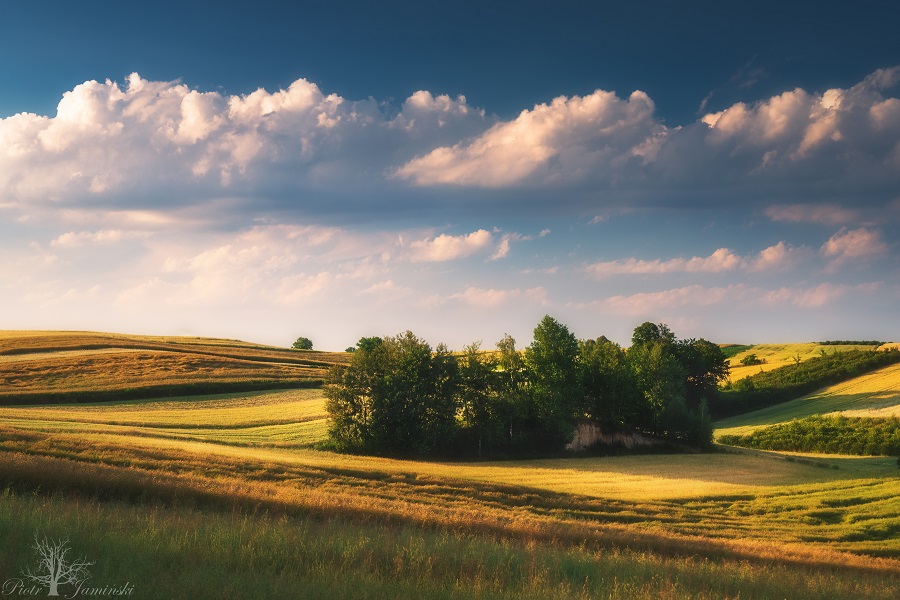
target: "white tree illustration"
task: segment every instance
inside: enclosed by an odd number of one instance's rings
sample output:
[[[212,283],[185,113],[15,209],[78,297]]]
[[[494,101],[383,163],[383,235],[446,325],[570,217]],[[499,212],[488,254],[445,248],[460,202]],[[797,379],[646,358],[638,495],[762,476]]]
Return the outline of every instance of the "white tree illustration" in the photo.
[[[25,576],[35,583],[49,587],[48,596],[59,596],[58,588],[59,584],[76,584],[90,577],[87,567],[93,565],[93,562],[87,562],[83,557],[71,561],[67,560],[69,539],[54,542],[45,537],[41,542],[35,533],[35,543],[33,547],[39,559],[39,566],[37,574],[33,573],[28,569]]]

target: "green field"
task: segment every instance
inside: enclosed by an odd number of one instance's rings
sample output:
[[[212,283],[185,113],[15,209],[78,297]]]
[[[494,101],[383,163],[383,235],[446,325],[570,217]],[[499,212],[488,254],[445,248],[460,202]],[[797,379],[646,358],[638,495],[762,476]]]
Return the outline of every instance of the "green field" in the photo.
[[[733,382],[761,371],[769,371],[786,365],[795,364],[797,360],[804,361],[826,353],[840,352],[851,350],[878,350],[879,346],[850,345],[827,345],[813,342],[798,344],[765,344],[753,345],[748,349],[738,353],[729,359],[730,370],[729,380]],[[751,354],[766,362],[759,365],[743,366],[740,361]],[[889,344],[881,347],[889,347]]]
[[[621,456],[457,463],[343,455],[316,449],[327,433],[323,397],[319,389],[288,389],[107,402],[0,407],[0,582],[29,568],[34,534],[69,539],[74,552],[93,561],[91,582],[114,584],[130,581],[137,597],[164,598],[784,598],[894,598],[900,580],[900,477],[894,457],[795,456],[785,453],[733,450],[704,454]],[[870,401],[884,408],[890,401],[893,372],[870,382]],[[57,352],[114,353],[107,348],[53,348],[51,335],[44,335],[46,360],[58,360]],[[250,345],[202,340],[204,350],[221,344],[231,354]],[[873,404],[833,402],[833,406],[872,408]],[[0,361],[6,339],[0,334]]]
[[[716,422],[716,436],[727,435],[745,435],[760,427],[784,422],[809,416],[839,413],[849,416],[862,417],[897,416],[900,405],[900,365],[892,365],[867,374],[823,389],[798,399]]]

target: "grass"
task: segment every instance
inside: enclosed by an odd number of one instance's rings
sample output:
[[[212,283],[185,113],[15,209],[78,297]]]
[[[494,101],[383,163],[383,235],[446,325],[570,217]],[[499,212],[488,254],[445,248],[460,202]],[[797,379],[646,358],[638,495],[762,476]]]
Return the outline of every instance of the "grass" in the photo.
[[[825,345],[818,343],[803,343],[799,344],[765,344],[753,345],[729,358],[730,371],[729,380],[734,382],[747,376],[795,363],[798,357],[802,361],[818,356],[824,352],[828,354],[856,349],[863,350],[872,350],[878,348],[874,346],[846,345]],[[741,365],[740,361],[750,354],[754,354],[766,363],[760,365],[746,366]]]
[[[807,567],[727,558],[722,560],[607,548],[592,544],[573,546],[557,541],[474,535],[461,531],[436,531],[422,528],[371,523],[364,526],[339,519],[199,510],[192,507],[145,507],[120,503],[74,502],[58,497],[25,497],[7,494],[0,503],[0,535],[6,542],[0,549],[0,573],[17,573],[29,564],[20,549],[29,546],[33,529],[70,538],[73,549],[94,561],[92,581],[114,585],[129,581],[138,597],[165,598],[505,598],[669,598],[778,597],[776,590],[791,589],[791,598],[889,598],[894,577],[883,571],[862,570],[849,577],[845,569]]]
[[[701,454],[570,458],[482,463],[430,462],[333,454],[314,447],[325,435],[324,401],[319,389],[299,389],[80,404],[0,407],[0,580],[15,576],[30,564],[29,547],[36,532],[70,540],[75,553],[94,561],[91,582],[114,585],[130,581],[137,596],[165,598],[276,597],[420,598],[779,598],[893,598],[900,581],[900,482],[894,458],[808,457],[748,450]],[[105,357],[164,351],[153,348],[125,348],[83,346],[101,343],[68,333],[58,347],[40,335],[9,335],[23,352],[3,354],[4,333],[0,332],[0,365],[95,359],[108,370],[118,368]],[[259,350],[239,342],[177,339],[178,356],[211,358]],[[186,351],[190,344],[203,347],[203,355]],[[258,369],[270,368],[269,361],[255,360]],[[171,342],[141,338],[139,344]]]
[[[0,403],[26,403],[105,400],[126,397],[140,397],[244,390],[294,387],[321,383],[329,366],[347,361],[346,354],[289,350],[234,341],[196,338],[136,336],[77,332],[7,332],[0,333]]]
[[[746,435],[761,427],[817,415],[840,413],[846,416],[866,417],[891,416],[895,414],[900,403],[900,364],[895,364],[853,379],[826,388],[798,399],[719,421],[714,423],[716,437],[723,435]]]

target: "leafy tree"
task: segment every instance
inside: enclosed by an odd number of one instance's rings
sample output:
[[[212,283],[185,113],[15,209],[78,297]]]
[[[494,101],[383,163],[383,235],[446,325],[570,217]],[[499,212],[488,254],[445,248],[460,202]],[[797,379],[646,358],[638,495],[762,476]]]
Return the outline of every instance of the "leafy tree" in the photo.
[[[456,409],[455,400],[458,378],[456,360],[443,345],[435,353],[425,341],[408,331],[395,337],[361,339],[347,366],[334,368],[331,372],[325,391],[329,422],[329,436],[337,448],[387,454],[426,455],[446,448],[451,444],[455,429]]]
[[[527,444],[525,425],[528,415],[533,413],[531,399],[528,390],[530,376],[522,354],[516,348],[516,340],[506,333],[497,344],[496,388],[498,420],[503,423],[505,442],[514,447],[520,443]]]
[[[675,343],[676,339],[674,334],[666,324],[656,324],[649,322],[645,322],[636,327],[633,333],[632,344],[634,346],[647,344],[653,342],[659,342],[665,345],[670,345]]]
[[[370,337],[361,337],[356,346],[359,350],[370,351],[379,346],[383,342],[382,338],[375,336]]]
[[[643,414],[639,421],[643,427],[657,434],[663,434],[667,431],[666,414],[670,417],[674,414],[671,410],[667,410],[670,404],[684,404],[686,372],[675,356],[674,348],[662,340],[658,339],[634,345],[627,352],[627,358],[635,384],[644,399]]]
[[[313,342],[308,338],[304,337],[300,337],[293,343],[292,348],[298,350],[313,350]]]
[[[579,342],[579,366],[583,396],[582,411],[590,418],[608,427],[619,428],[626,428],[634,425],[639,415],[640,399],[628,366],[624,350],[617,344],[602,336],[595,340],[587,339]]]
[[[743,366],[752,366],[764,364],[765,360],[761,359],[755,354],[749,354],[741,359],[740,362]]]
[[[543,434],[544,442],[551,446],[562,445],[571,438],[578,410],[583,395],[578,364],[579,345],[574,335],[563,325],[548,315],[544,317],[534,330],[532,344],[526,349],[525,359],[530,375],[530,392],[534,405],[536,424]]]
[[[501,413],[499,406],[497,360],[494,355],[480,352],[480,343],[476,342],[465,347],[462,355],[459,360],[459,393],[461,416],[463,426],[474,432],[477,437],[477,456],[482,458],[485,441],[489,444],[502,435]]]
[[[676,357],[681,364],[685,371],[685,400],[690,408],[698,410],[703,400],[710,401],[717,393],[719,384],[728,379],[729,367],[725,354],[718,345],[701,338],[678,341],[676,345]]]
[[[374,406],[379,403],[377,399],[385,394],[385,378],[389,368],[388,355],[379,338],[379,343],[358,345],[359,351],[354,353],[348,366],[336,365],[329,373],[325,386],[326,408],[329,415],[329,437],[338,449],[353,451],[372,451],[374,446],[373,431]]]

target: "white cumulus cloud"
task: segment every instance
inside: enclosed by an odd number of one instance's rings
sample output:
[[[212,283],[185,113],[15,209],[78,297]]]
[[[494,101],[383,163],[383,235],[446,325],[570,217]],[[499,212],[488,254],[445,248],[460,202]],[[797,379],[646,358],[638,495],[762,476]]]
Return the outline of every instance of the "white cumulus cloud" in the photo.
[[[490,231],[481,229],[469,234],[456,236],[442,234],[434,238],[415,241],[410,244],[411,259],[415,262],[438,262],[454,260],[471,256],[488,248],[492,243],[494,239]]]
[[[516,186],[528,182],[548,184],[595,177],[597,168],[609,173],[624,168],[627,163],[652,161],[666,130],[653,115],[654,104],[647,94],[636,90],[628,99],[622,99],[610,92],[598,90],[589,96],[559,97],[548,104],[541,104],[523,112],[513,121],[498,123],[473,140],[439,148],[398,168],[397,175],[420,185],[446,184],[491,187]]]

